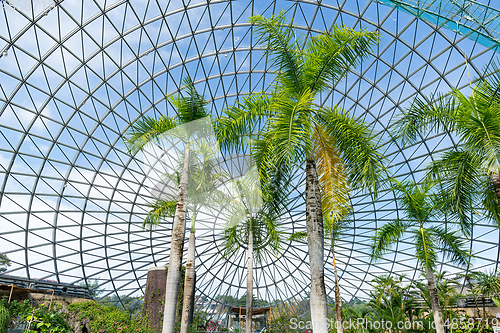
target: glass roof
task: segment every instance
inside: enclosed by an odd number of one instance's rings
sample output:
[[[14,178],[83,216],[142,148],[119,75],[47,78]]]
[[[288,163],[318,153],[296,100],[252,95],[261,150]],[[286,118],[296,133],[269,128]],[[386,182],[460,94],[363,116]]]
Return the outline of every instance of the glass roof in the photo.
[[[284,9],[304,38],[328,29],[334,24],[380,31],[381,42],[362,65],[353,69],[341,83],[319,97],[317,104],[346,107],[371,126],[390,162],[390,168],[400,179],[411,178],[418,180],[424,167],[441,152],[457,143],[447,132],[422,138],[419,143],[405,149],[389,143],[391,120],[419,94],[448,91],[454,86],[469,92],[469,77],[479,77],[484,69],[498,54],[475,40],[375,1],[314,1],[310,0],[282,1],[219,0],[167,1],[40,0],[29,3],[1,0],[0,17],[0,249],[13,261],[6,274],[71,283],[91,283],[96,279],[105,291],[102,295],[143,296],[148,267],[168,263],[171,221],[166,221],[151,233],[140,228],[148,210],[146,204],[153,197],[144,185],[148,174],[139,158],[129,155],[123,143],[123,135],[134,121],[145,115],[175,114],[165,96],[178,93],[186,76],[191,76],[197,90],[205,96],[214,117],[223,114],[224,108],[245,94],[269,89],[275,75],[247,19],[259,13],[267,17]],[[376,228],[398,215],[393,193],[382,193],[376,201],[370,196],[352,193],[353,220],[336,248],[342,298],[367,298],[371,279],[381,273],[407,274],[410,279],[420,278],[406,240],[377,264],[370,264],[368,243]],[[215,215],[206,217],[197,224],[197,295],[242,297],[246,291],[246,258],[243,250],[230,261],[221,256],[221,231]],[[265,256],[262,264],[254,264],[255,296],[270,301],[307,298],[309,279],[307,246],[284,240],[282,256]],[[499,230],[478,219],[470,245],[479,258],[474,261],[474,269],[497,269],[499,254]],[[282,228],[305,231],[304,183],[303,172],[297,170],[288,213],[282,218]],[[333,297],[333,268],[331,254],[325,259],[327,291]],[[458,270],[443,259],[439,270],[451,272]],[[495,7],[487,0],[483,4]]]

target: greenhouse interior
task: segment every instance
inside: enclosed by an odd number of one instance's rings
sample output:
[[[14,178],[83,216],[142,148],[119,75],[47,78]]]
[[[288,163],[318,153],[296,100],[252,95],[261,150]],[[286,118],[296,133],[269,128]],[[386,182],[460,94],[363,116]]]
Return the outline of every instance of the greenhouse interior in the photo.
[[[339,332],[500,332],[500,2],[496,0],[133,0],[0,0],[0,333],[36,333]]]

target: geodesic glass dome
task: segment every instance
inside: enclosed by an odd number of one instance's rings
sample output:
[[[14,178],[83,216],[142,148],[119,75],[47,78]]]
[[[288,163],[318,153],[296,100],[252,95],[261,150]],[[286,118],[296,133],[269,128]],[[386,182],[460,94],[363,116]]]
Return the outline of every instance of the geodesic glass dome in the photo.
[[[0,18],[0,249],[13,262],[5,274],[81,284],[98,282],[104,291],[100,296],[143,296],[148,267],[168,264],[172,221],[166,220],[153,232],[143,231],[142,226],[152,195],[144,185],[147,175],[141,160],[129,154],[123,142],[123,136],[133,122],[145,115],[176,114],[165,97],[179,92],[184,78],[190,76],[199,92],[203,94],[214,117],[223,114],[226,107],[250,92],[269,91],[275,75],[247,19],[254,14],[269,16],[283,10],[305,38],[336,25],[379,31],[382,39],[369,58],[317,101],[321,105],[338,105],[348,109],[371,126],[390,163],[389,167],[399,179],[420,178],[422,169],[441,152],[457,145],[455,138],[446,133],[421,137],[420,142],[404,149],[390,142],[389,124],[416,96],[448,91],[454,87],[469,91],[469,78],[479,78],[488,64],[498,58],[497,30],[489,30],[490,44],[481,43],[485,34],[470,14],[486,21],[486,13],[495,14],[493,1],[485,0],[475,5],[486,10],[480,13],[450,12],[450,20],[432,19],[432,8],[426,6],[428,15],[417,15],[389,1],[233,1],[223,0],[161,1],[41,0],[31,4],[1,0]],[[357,193],[352,194],[353,218],[336,248],[342,298],[367,298],[373,277],[382,273],[406,274],[409,279],[418,279],[420,274],[405,239],[381,261],[374,264],[369,260],[369,242],[377,227],[398,216],[394,194],[387,191],[374,200],[373,196]],[[221,255],[221,229],[217,223],[218,216],[214,214],[199,221],[197,229],[197,295],[214,299],[221,295],[239,298],[246,293],[246,260],[244,248],[229,260]],[[284,240],[280,256],[267,255],[254,269],[255,297],[268,302],[305,299],[309,290],[309,264],[306,245]],[[478,218],[469,244],[477,257],[474,262],[474,269],[497,269],[499,257],[499,229],[492,224]],[[281,228],[305,231],[304,180],[301,170],[297,169],[288,212],[282,218]],[[327,246],[325,261],[327,292],[333,296],[333,269],[330,250]],[[441,259],[440,271],[457,272],[457,268]],[[454,24],[471,27],[470,32],[452,28]],[[232,298],[224,297],[229,306]]]

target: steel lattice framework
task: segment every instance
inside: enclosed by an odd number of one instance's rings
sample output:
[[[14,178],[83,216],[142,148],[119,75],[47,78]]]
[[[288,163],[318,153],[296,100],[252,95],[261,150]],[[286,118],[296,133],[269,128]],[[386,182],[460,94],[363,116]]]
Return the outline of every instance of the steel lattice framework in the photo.
[[[436,0],[410,0],[406,1],[392,0],[376,0],[379,2],[388,5],[397,6],[398,8],[427,21],[450,29],[461,34],[477,40],[481,44],[498,51],[500,44],[500,11],[496,9],[475,1],[463,0],[452,0],[448,1]]]
[[[0,17],[0,249],[13,261],[6,274],[71,283],[93,283],[96,279],[105,291],[102,295],[142,296],[148,267],[168,263],[171,221],[165,221],[155,232],[146,232],[141,227],[151,195],[143,186],[146,174],[138,159],[128,154],[122,140],[130,124],[144,115],[174,114],[165,96],[178,93],[184,77],[191,76],[199,92],[205,95],[214,116],[221,115],[225,107],[249,92],[267,90],[275,77],[247,19],[252,15],[261,14],[267,17],[284,9],[305,38],[328,29],[334,24],[380,31],[382,39],[371,56],[338,85],[319,97],[318,103],[327,106],[339,105],[349,109],[373,127],[391,164],[390,168],[400,179],[421,177],[421,169],[441,152],[456,145],[455,138],[446,133],[421,138],[419,143],[405,149],[389,142],[391,120],[417,96],[437,91],[446,92],[454,86],[468,91],[467,63],[471,77],[480,77],[483,70],[499,54],[474,40],[375,1],[192,0],[166,1],[41,0],[32,3],[1,0]],[[367,297],[372,277],[384,273],[406,274],[410,280],[421,277],[405,239],[378,264],[369,263],[369,241],[377,227],[398,215],[393,193],[386,192],[375,201],[370,196],[353,193],[354,219],[336,248],[342,295],[346,300]],[[197,294],[214,298],[218,295],[242,296],[245,292],[245,254],[243,250],[231,260],[223,259],[220,249],[221,230],[215,215],[198,222],[197,277]],[[264,262],[254,268],[256,297],[269,301],[307,298],[309,279],[307,249],[305,245],[284,241],[282,256],[264,258]],[[497,226],[478,220],[469,244],[476,254],[475,269],[497,269],[499,256],[499,232]],[[305,232],[304,173],[297,169],[292,203],[282,221],[282,227]],[[333,295],[333,271],[330,253],[325,263],[328,292]],[[458,269],[443,260],[439,270],[454,272]]]

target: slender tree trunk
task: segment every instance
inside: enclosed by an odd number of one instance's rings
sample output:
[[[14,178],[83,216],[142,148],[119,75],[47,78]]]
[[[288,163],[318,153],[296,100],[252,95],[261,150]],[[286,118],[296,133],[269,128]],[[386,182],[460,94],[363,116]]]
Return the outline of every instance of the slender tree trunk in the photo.
[[[252,333],[252,311],[253,289],[253,236],[252,225],[252,221],[250,218],[250,226],[248,238],[248,247],[247,270],[247,287],[246,310],[246,333]]]
[[[189,156],[190,152],[188,144],[185,153],[185,159],[179,187],[179,192],[172,230],[170,257],[166,284],[163,326],[162,333],[173,333],[174,331],[177,302],[180,284],[185,232],[185,219],[188,183]]]
[[[478,318],[480,315],[479,306],[478,308],[477,298],[475,292],[473,290],[472,283],[471,285],[470,277],[468,276],[466,276],[466,280],[468,281],[470,290],[473,295],[476,309],[477,315]]]
[[[481,327],[480,332],[484,332],[484,330],[486,319],[486,309],[485,304],[486,300],[484,296],[482,296],[482,302],[483,314],[482,318],[483,318],[482,322],[482,326]]]
[[[497,171],[491,173],[491,177],[493,184],[493,185],[497,199],[499,205],[500,207],[500,181],[499,172]]]
[[[328,313],[326,291],[324,281],[324,235],[320,188],[317,173],[315,161],[309,158],[306,165],[306,217],[307,235],[309,254],[311,277],[310,305],[313,330],[316,333],[327,333]]]
[[[194,225],[196,214],[194,211],[193,216],[193,226],[191,230],[190,234],[187,257],[184,286],[184,291],[183,304],[182,315],[181,328],[180,333],[188,333],[190,316],[193,310],[191,306],[192,302],[194,286],[195,276],[195,234]]]
[[[491,173],[491,177],[495,193],[497,198],[497,202],[499,206],[499,210],[500,208],[500,179],[498,170],[495,170],[497,171]],[[499,225],[500,227],[500,221],[496,221]]]
[[[334,250],[334,245],[333,234],[332,236],[332,257],[334,269],[335,289],[335,297],[336,319],[336,323],[337,321],[336,328],[338,333],[343,333],[343,325],[342,306],[338,278],[336,262]]]
[[[437,333],[444,333],[444,325],[441,308],[438,295],[438,291],[436,285],[435,276],[432,270],[428,269],[426,276],[427,276],[429,290],[430,294],[430,298],[436,330]]]

